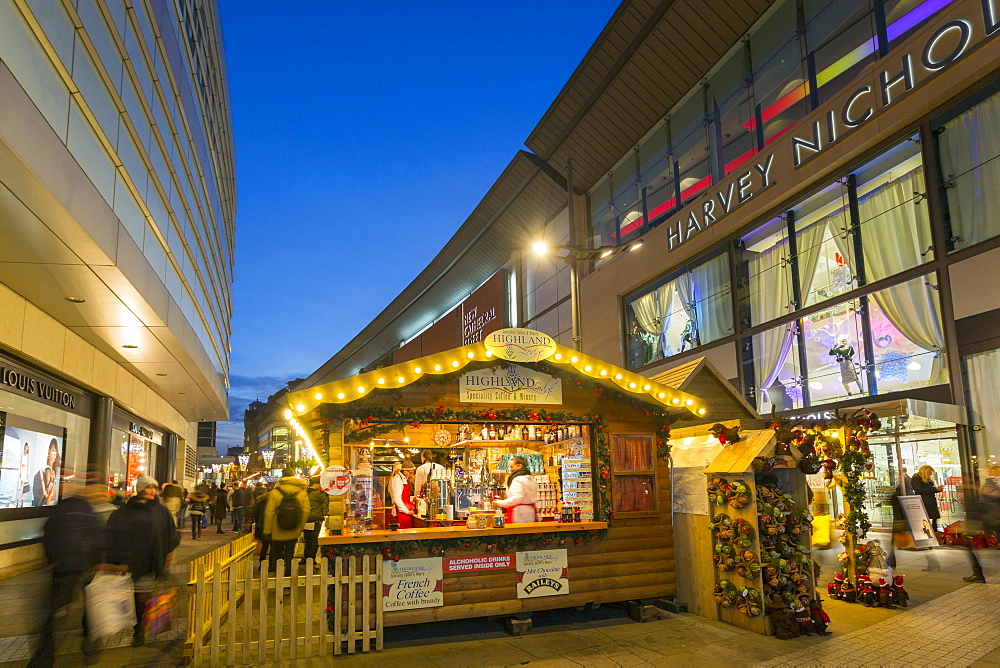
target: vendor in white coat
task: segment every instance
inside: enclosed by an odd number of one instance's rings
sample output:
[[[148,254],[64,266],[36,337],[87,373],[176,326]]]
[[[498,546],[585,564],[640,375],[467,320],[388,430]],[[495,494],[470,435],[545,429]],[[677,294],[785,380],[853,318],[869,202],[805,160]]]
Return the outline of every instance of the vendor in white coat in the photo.
[[[506,509],[506,523],[521,523],[537,521],[536,504],[538,497],[538,485],[528,469],[526,458],[519,456],[511,458],[509,465],[510,473],[507,480],[507,490],[505,499],[496,501],[496,505]]]

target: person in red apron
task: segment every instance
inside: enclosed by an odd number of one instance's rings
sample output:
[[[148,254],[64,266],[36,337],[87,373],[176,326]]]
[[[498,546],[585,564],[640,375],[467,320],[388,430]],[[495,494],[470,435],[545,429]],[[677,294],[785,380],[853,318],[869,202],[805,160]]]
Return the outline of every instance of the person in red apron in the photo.
[[[536,504],[538,497],[538,485],[527,466],[525,457],[517,456],[512,458],[509,464],[510,474],[507,480],[507,490],[505,499],[495,501],[496,505],[506,509],[506,523],[512,523],[537,522]]]
[[[400,529],[414,528],[413,517],[414,509],[410,486],[414,477],[415,465],[409,460],[404,460],[400,469],[395,470],[388,485],[392,506],[387,512],[386,523],[398,523]]]

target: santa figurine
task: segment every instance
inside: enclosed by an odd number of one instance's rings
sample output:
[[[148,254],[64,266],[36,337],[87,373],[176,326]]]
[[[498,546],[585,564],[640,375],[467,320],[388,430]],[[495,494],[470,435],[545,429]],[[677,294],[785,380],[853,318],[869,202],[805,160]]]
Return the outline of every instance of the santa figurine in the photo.
[[[884,579],[880,578],[879,581],[878,606],[891,609],[895,608],[893,598],[892,585],[886,582]]]
[[[892,599],[895,604],[901,607],[907,607],[909,603],[907,603],[909,596],[903,585],[904,575],[896,575],[893,580],[892,589]]]
[[[838,596],[839,599],[847,602],[855,602],[857,595],[857,589],[850,579],[846,579],[840,589]]]
[[[842,573],[837,572],[834,577],[833,581],[828,583],[828,596],[832,598],[838,598],[845,579]]]
[[[877,594],[871,582],[867,577],[861,576],[863,578],[860,582],[858,590],[857,600],[865,605],[865,607],[875,607],[877,600]]]

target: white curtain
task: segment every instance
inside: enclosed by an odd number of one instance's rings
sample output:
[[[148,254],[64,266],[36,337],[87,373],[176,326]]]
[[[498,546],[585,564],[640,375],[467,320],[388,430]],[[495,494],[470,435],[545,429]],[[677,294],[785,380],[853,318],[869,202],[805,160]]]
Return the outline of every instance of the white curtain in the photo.
[[[996,213],[1000,208],[1000,159],[996,159],[1000,154],[1000,92],[985,100],[944,125],[944,131],[938,136],[943,178],[947,181],[953,181],[953,187],[946,190],[953,236],[961,239],[956,246],[965,247],[1000,234],[1000,218]]]
[[[927,207],[921,195],[924,191],[922,168],[918,168],[869,193],[858,202],[868,281],[872,282],[886,278],[918,265],[925,261],[922,255],[931,244],[930,226]],[[929,384],[946,383],[943,354],[944,342],[937,295],[924,279],[920,278],[872,294],[873,298],[894,326],[908,339],[922,348],[936,353]]]
[[[986,468],[992,463],[1000,463],[1000,349],[971,355],[966,358],[967,362],[969,390],[975,424],[984,426],[982,430],[973,432],[976,443],[976,449],[982,477],[987,475]]]
[[[665,345],[665,334],[670,322],[670,309],[675,290],[675,281],[672,281],[631,302],[633,312],[642,329],[654,337],[653,359],[662,357]]]
[[[806,304],[811,291],[817,268],[821,255],[821,249],[830,217],[838,221],[842,220],[840,213],[823,219],[801,231],[797,232],[796,243],[798,269],[801,286],[801,292],[803,303],[799,305],[800,309]]]
[[[692,270],[688,303],[695,305],[696,322],[701,344],[717,340],[733,333],[731,290],[728,255],[724,254],[703,263]]]
[[[749,261],[751,303],[754,325],[788,314],[793,297],[788,260],[788,240],[783,239],[770,248],[759,253]],[[754,350],[755,376],[760,394],[775,382],[788,357],[794,338],[792,325],[769,329],[755,337]]]

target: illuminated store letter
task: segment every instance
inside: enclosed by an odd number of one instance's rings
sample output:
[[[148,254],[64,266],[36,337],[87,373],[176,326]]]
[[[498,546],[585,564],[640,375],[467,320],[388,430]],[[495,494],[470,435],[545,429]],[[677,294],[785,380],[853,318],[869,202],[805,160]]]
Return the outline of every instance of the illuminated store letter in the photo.
[[[922,63],[927,70],[932,71],[939,70],[958,59],[968,46],[971,36],[971,27],[966,21],[955,20],[942,25],[927,42],[921,56]],[[960,40],[952,52],[942,59],[935,59],[933,53],[942,37],[953,30],[959,30]]]
[[[808,150],[814,153],[819,153],[822,149],[822,137],[820,131],[820,123],[817,121],[813,123],[813,134],[812,141],[795,136],[792,137],[793,147],[794,163],[796,167],[800,166],[803,162],[802,149]]]
[[[902,58],[902,72],[891,79],[887,71],[882,71],[880,75],[882,102],[883,106],[889,106],[892,102],[892,98],[890,94],[891,89],[900,82],[904,82],[904,91],[912,90],[914,86],[912,63],[910,54],[904,54]]]

